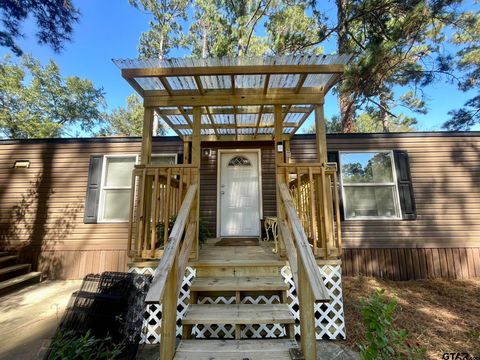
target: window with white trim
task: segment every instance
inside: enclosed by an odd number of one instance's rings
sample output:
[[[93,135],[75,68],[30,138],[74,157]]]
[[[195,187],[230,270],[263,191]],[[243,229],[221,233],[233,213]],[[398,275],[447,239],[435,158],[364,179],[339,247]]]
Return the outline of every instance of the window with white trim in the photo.
[[[399,199],[393,154],[393,151],[367,151],[363,152],[339,152],[340,158],[341,180],[345,219],[401,219],[400,212]]]
[[[108,222],[123,222],[128,220],[130,205],[130,200],[132,176],[132,172],[137,159],[137,155],[104,155],[103,166],[98,220]]]
[[[137,161],[137,155],[104,155],[100,197],[99,204],[98,221],[103,222],[124,222],[128,221],[130,205],[132,173],[134,166]],[[151,161],[151,165],[168,165],[177,163],[177,154],[152,154]]]

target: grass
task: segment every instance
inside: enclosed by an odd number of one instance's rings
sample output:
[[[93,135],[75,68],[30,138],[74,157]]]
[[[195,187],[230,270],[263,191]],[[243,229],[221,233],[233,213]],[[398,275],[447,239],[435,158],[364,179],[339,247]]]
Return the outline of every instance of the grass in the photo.
[[[361,322],[360,305],[362,300],[377,289],[385,289],[388,296],[393,297],[398,301],[395,324],[399,328],[406,329],[409,335],[409,340],[426,349],[426,356],[430,359],[442,359],[444,353],[468,353],[472,356],[480,357],[480,278],[467,280],[446,280],[440,279],[397,282],[364,277],[343,277],[343,291],[345,311],[345,315],[347,322],[347,345],[353,349],[358,350],[357,344],[364,340],[365,329]]]

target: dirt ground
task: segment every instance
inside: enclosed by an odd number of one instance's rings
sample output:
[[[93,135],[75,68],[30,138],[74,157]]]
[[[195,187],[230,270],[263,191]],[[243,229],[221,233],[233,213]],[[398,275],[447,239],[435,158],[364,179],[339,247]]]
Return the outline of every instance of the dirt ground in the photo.
[[[347,332],[347,345],[353,349],[358,350],[357,344],[363,340],[365,329],[361,323],[361,317],[360,310],[362,301],[377,289],[385,289],[387,295],[395,298],[398,302],[395,322],[397,327],[407,330],[410,340],[416,342],[426,350],[427,359],[442,359],[444,353],[467,353],[471,356],[480,358],[480,278],[465,280],[424,280],[397,282],[364,277],[343,277],[343,291]]]

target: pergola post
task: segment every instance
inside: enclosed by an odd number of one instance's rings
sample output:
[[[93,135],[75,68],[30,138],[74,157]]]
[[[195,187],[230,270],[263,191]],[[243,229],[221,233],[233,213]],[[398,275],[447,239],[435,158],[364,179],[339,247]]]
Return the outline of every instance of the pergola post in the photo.
[[[316,136],[317,152],[318,162],[322,164],[327,161],[327,155],[326,132],[326,127],[324,117],[324,108],[323,104],[317,104],[314,109],[315,115]]]
[[[319,232],[320,236],[321,246],[324,250],[324,255],[327,259],[329,255],[329,249],[332,249],[334,245],[333,232],[333,218],[332,195],[330,189],[330,184],[328,178],[322,175],[320,179],[319,194],[321,195],[320,212],[321,221],[319,222],[320,228]],[[327,161],[327,151],[326,128],[324,117],[324,109],[323,104],[317,104],[315,107],[315,115],[316,137],[318,162],[322,164],[322,174],[324,174],[325,165]]]
[[[142,137],[141,157],[140,162],[141,165],[145,165],[150,164],[151,160],[152,146],[152,136],[154,117],[154,109],[150,107],[144,107],[144,117]]]
[[[144,244],[150,242],[151,230],[151,225],[150,220],[151,216],[152,190],[152,179],[147,177],[144,182],[140,180],[139,185],[138,194],[144,194],[143,199],[138,199],[136,213],[143,215],[136,221],[137,253],[143,257],[143,252]],[[141,149],[140,160],[140,164],[142,167],[151,163],[152,143],[152,134],[154,118],[154,109],[150,107],[144,107],[144,117]]]
[[[201,116],[202,114],[200,106],[194,106],[193,109],[192,139],[191,146],[191,164],[195,166],[198,170],[197,179],[198,185],[200,182],[200,172],[201,146]],[[196,241],[194,241],[194,246],[192,247],[193,257],[198,260],[199,252],[199,229],[200,213],[199,208],[200,198],[200,191],[197,191],[196,200],[194,205],[195,209],[192,213],[196,214]]]
[[[278,185],[279,184],[285,181],[284,174],[280,166],[284,161],[283,131],[283,124],[282,105],[274,105],[274,144],[275,158],[276,184],[277,182],[276,191],[277,217],[277,222],[279,223],[285,219],[285,211],[281,198]],[[284,240],[281,236],[281,233],[279,233],[279,254],[281,257],[285,257],[285,247]],[[282,151],[279,151],[279,145],[283,146],[282,147]]]

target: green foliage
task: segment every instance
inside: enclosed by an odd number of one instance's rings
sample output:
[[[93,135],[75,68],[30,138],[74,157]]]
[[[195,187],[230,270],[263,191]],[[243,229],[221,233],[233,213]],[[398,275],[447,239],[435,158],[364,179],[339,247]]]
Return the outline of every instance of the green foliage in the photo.
[[[147,58],[154,58],[156,57],[161,59],[167,56],[170,50],[177,47],[181,44],[182,32],[181,20],[187,20],[187,7],[190,1],[184,0],[171,0],[167,1],[145,0],[129,0],[129,3],[134,7],[150,13],[154,17],[150,24],[150,29],[145,32],[141,35],[139,47],[138,48],[140,57]]]
[[[97,338],[91,334],[89,329],[83,336],[76,336],[71,332],[59,333],[53,341],[51,345],[51,351],[48,356],[47,360],[112,360],[118,358],[122,351],[123,345],[113,344],[111,337],[101,338]]]
[[[453,43],[461,47],[457,54],[459,59],[457,65],[458,70],[465,73],[459,84],[459,88],[463,91],[476,90],[478,95],[466,101],[463,107],[449,112],[451,118],[443,124],[443,128],[450,130],[468,130],[474,125],[480,122],[480,12],[465,12],[459,17],[457,30],[453,38]]]
[[[417,344],[411,344],[407,339],[407,332],[404,330],[397,330],[394,325],[394,316],[397,303],[395,300],[387,298],[384,290],[378,290],[365,301],[361,310],[362,318],[364,324],[367,330],[365,335],[366,341],[359,346],[361,358],[365,360],[396,359],[423,359],[424,350],[419,348]]]
[[[287,54],[301,54],[312,53],[319,54],[323,52],[323,48],[317,45],[324,39],[325,33],[325,23],[321,23],[317,17],[312,16],[307,13],[308,3],[301,1],[293,4],[285,3],[273,12],[269,17],[265,26],[269,35],[269,42],[271,45],[273,53],[280,55]]]
[[[105,123],[102,129],[97,134],[101,136],[142,136],[144,115],[144,109],[140,98],[137,94],[133,94],[127,97],[127,104],[126,108],[120,107],[113,109],[110,113],[105,115]],[[166,135],[166,128],[162,121],[159,124],[157,135]]]
[[[74,7],[70,0],[24,0],[20,1],[2,1],[0,8],[0,45],[8,48],[18,56],[22,55],[22,50],[15,41],[18,38],[23,37],[21,30],[21,24],[29,17],[33,18],[38,28],[36,34],[38,43],[48,45],[56,52],[62,50],[64,42],[70,41],[73,30],[73,24],[78,22],[80,14],[78,9]]]
[[[77,77],[63,77],[57,64],[51,60],[47,65],[43,65],[37,60],[30,56],[23,56],[20,63],[15,63],[7,56],[0,63],[0,134],[8,138],[42,138],[57,137],[69,135],[69,128],[76,127],[90,133],[103,115],[101,109],[104,105],[104,94],[102,89],[95,88],[91,81]]]

